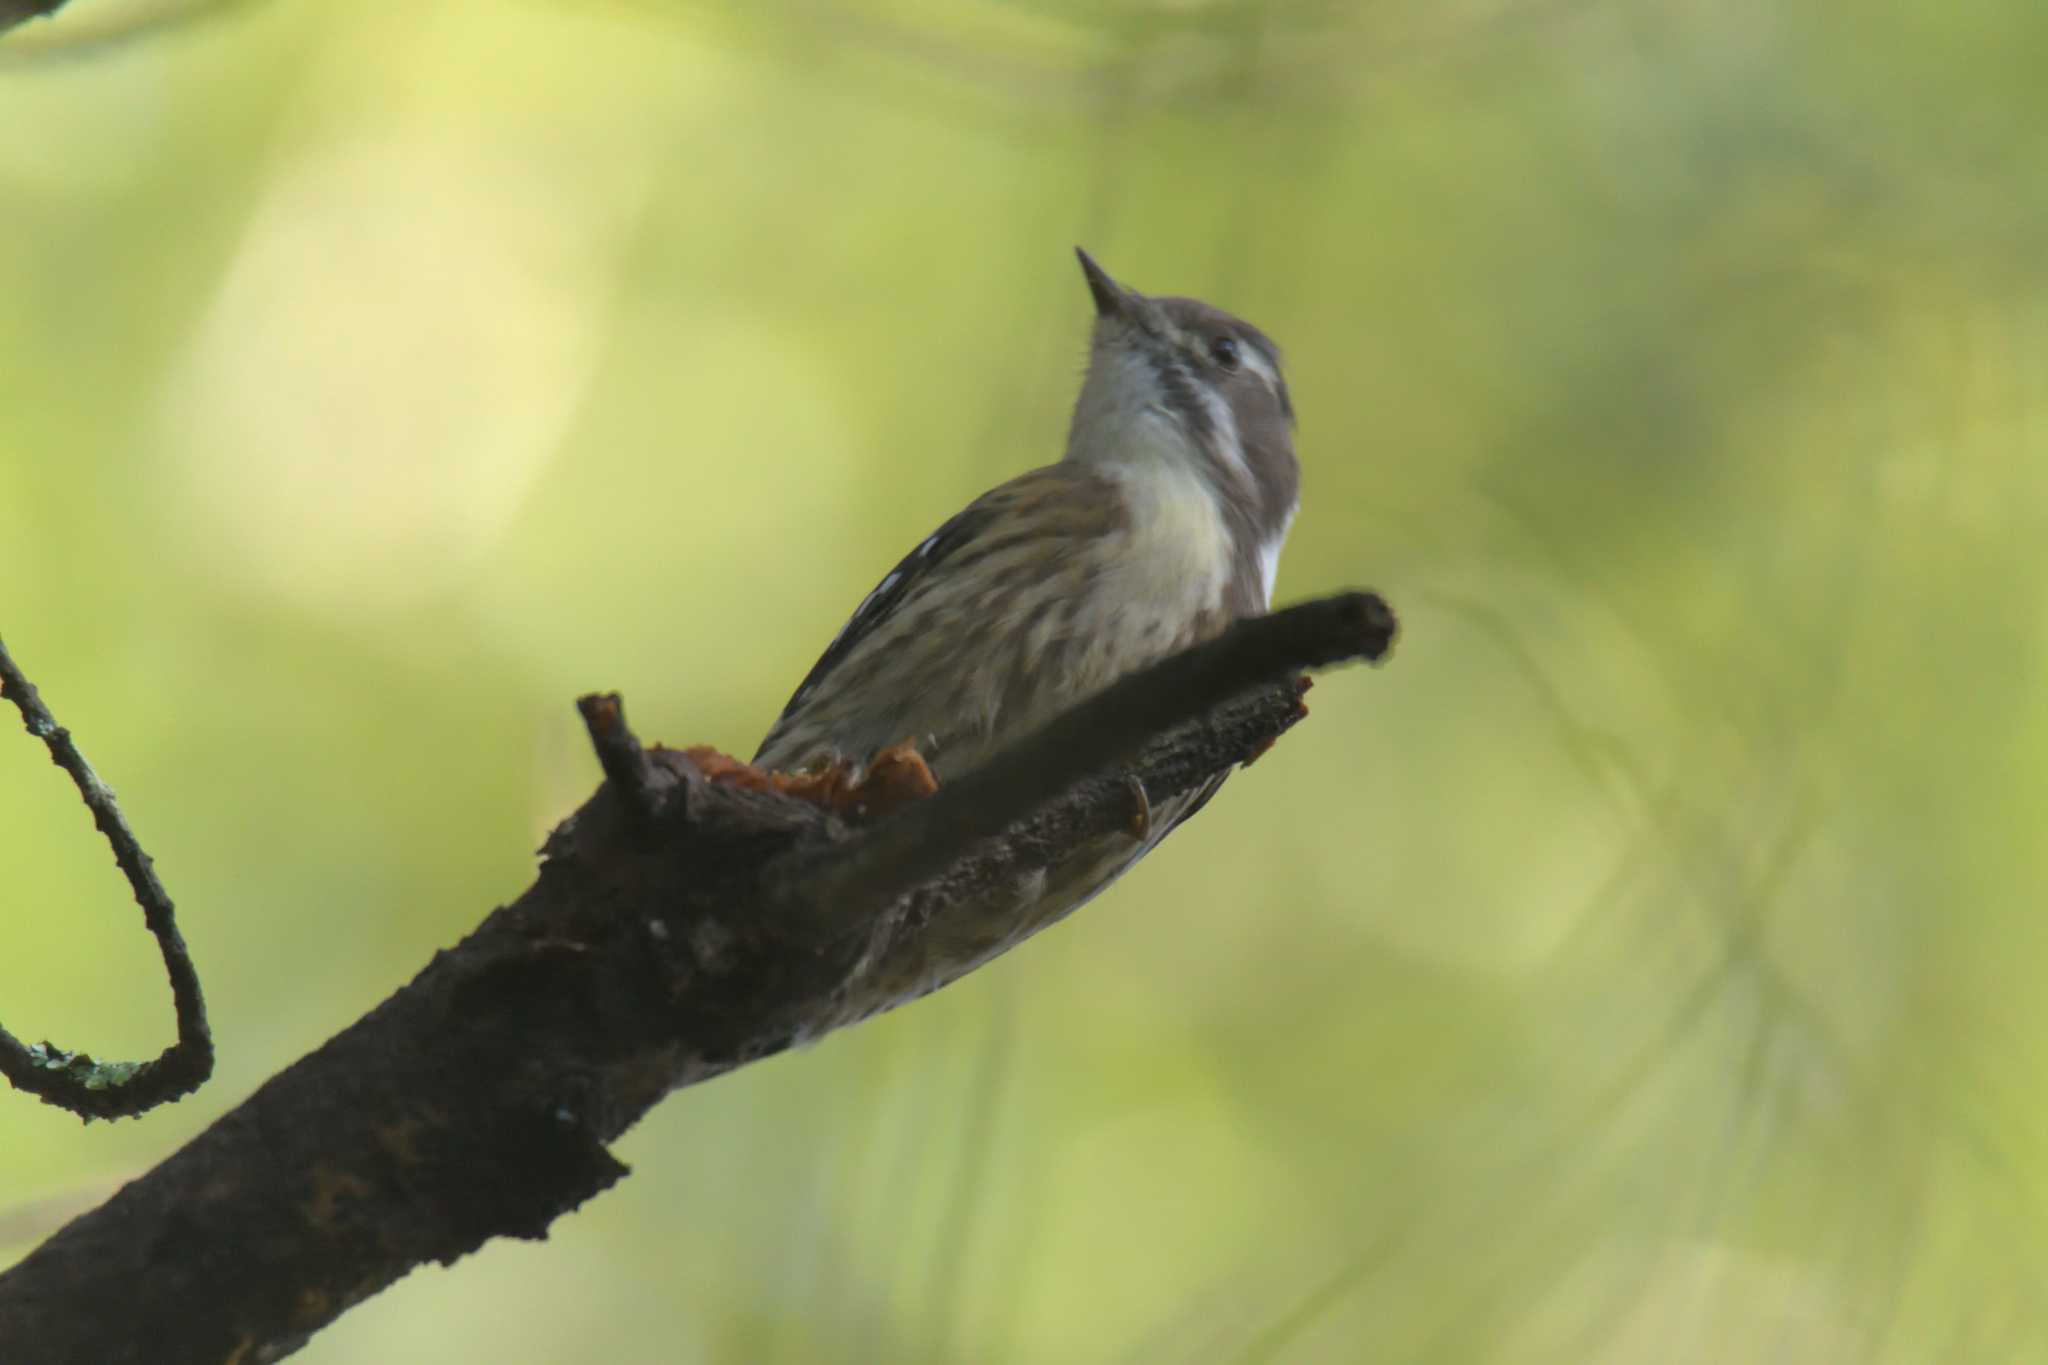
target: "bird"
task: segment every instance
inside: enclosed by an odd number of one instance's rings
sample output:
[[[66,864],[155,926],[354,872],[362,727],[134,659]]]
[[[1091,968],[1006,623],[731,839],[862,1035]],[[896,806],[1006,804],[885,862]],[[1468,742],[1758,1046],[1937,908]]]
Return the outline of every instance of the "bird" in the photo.
[[[1282,550],[1299,509],[1301,476],[1294,444],[1295,416],[1277,345],[1258,327],[1196,298],[1149,296],[1118,282],[1078,246],[1076,253],[1094,308],[1087,365],[1059,461],[1016,476],[974,500],[905,555],[864,598],[791,696],[752,759],[754,768],[791,774],[839,766],[857,773],[882,753],[910,746],[941,785],[974,770],[1048,721],[1138,669],[1269,609]],[[1220,777],[1155,806],[1132,778],[1140,815],[1131,831],[1098,841],[961,921],[955,932],[851,992],[849,1020],[932,989],[1076,909],[1132,866],[1212,796]]]

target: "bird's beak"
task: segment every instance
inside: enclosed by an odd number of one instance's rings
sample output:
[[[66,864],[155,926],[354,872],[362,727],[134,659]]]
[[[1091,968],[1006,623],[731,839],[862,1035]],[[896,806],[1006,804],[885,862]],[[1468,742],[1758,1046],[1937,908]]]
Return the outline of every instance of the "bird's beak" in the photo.
[[[1077,246],[1075,251],[1096,306],[1098,317],[1122,317],[1129,313],[1131,295],[1121,286],[1083,249]]]

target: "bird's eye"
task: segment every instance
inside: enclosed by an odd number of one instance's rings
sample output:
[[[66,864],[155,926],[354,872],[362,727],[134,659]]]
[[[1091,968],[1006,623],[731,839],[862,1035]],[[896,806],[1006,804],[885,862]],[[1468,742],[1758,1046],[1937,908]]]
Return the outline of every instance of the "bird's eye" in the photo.
[[[1242,358],[1239,344],[1235,338],[1227,334],[1219,334],[1212,339],[1209,346],[1210,357],[1219,368],[1226,372],[1235,371],[1241,363]]]

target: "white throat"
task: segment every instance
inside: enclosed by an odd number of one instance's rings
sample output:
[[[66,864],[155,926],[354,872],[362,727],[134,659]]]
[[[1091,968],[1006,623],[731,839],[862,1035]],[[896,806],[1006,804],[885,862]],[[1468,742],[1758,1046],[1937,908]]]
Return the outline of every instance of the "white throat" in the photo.
[[[1186,463],[1196,458],[1178,424],[1166,413],[1151,362],[1139,353],[1121,348],[1102,348],[1093,357],[1073,414],[1066,459],[1098,467],[1113,467],[1158,461]]]

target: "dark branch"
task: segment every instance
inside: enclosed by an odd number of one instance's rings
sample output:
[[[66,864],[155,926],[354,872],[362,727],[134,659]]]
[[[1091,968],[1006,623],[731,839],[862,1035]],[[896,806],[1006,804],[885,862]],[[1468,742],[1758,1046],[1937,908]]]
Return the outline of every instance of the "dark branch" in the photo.
[[[858,923],[958,861],[978,841],[993,837],[1085,778],[1122,763],[1150,740],[1263,683],[1308,669],[1355,659],[1380,660],[1392,645],[1397,623],[1385,602],[1373,593],[1353,593],[1317,600],[1239,623],[1225,635],[1131,675],[969,775],[886,821],[854,851],[820,867],[819,857],[791,859],[792,866],[776,870],[770,893],[780,909],[820,925]]]
[[[277,1076],[191,1143],[0,1275],[0,1358],[49,1365],[280,1359],[349,1307],[426,1261],[451,1262],[495,1236],[532,1237],[626,1173],[606,1147],[669,1091],[713,1077],[961,974],[1023,936],[1035,923],[961,953],[947,935],[1009,903],[1103,839],[1130,840],[1132,775],[1158,804],[1198,796],[1302,717],[1297,668],[1383,650],[1393,624],[1378,598],[1347,597],[1235,627],[1213,646],[1179,656],[995,760],[1019,791],[964,781],[930,799],[932,828],[951,850],[913,853],[929,874],[917,881],[889,856],[917,826],[902,814],[867,835],[814,805],[744,783],[708,780],[688,756],[659,748],[626,765],[549,839],[537,882],[361,1021]],[[804,876],[843,880],[858,934],[831,928],[829,915],[770,925],[768,902],[823,908]],[[875,981],[916,983],[910,992],[876,993]]]
[[[46,744],[53,762],[70,776],[129,884],[150,931],[156,938],[170,981],[179,1039],[153,1060],[140,1063],[99,1061],[86,1054],[67,1052],[50,1044],[26,1045],[0,1026],[0,1073],[16,1087],[89,1119],[133,1116],[192,1092],[211,1075],[213,1051],[199,979],[177,927],[172,904],[119,808],[112,791],[104,785],[0,642],[0,697],[16,705],[28,731]]]

